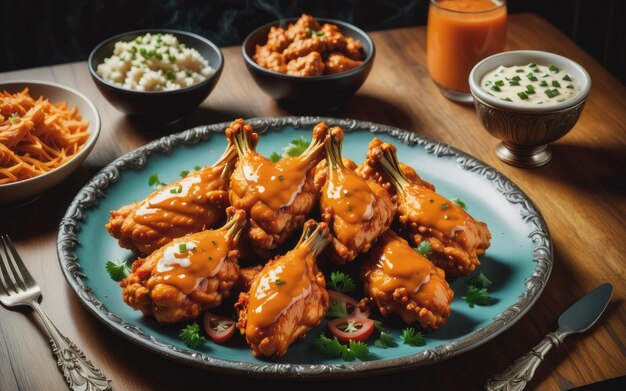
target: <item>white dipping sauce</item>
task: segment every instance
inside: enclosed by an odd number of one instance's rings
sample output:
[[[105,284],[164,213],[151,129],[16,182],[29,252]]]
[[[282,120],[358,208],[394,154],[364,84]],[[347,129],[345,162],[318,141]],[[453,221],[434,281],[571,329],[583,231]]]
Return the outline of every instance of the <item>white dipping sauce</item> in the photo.
[[[518,65],[509,67],[501,66],[485,74],[481,80],[480,85],[487,93],[502,100],[527,105],[548,105],[560,103],[571,99],[581,94],[581,86],[578,80],[564,70],[552,65],[548,66],[531,63],[526,65]]]

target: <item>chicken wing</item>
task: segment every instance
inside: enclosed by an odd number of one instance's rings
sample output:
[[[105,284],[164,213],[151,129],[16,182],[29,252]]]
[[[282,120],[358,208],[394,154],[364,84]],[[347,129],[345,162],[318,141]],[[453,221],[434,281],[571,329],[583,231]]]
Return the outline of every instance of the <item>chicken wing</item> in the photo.
[[[152,315],[159,323],[172,323],[194,319],[207,309],[217,307],[225,297],[229,296],[234,283],[239,279],[238,252],[235,247],[246,224],[245,212],[229,208],[228,212],[230,219],[224,226],[216,230],[206,230],[181,237],[173,240],[147,257],[137,259],[132,265],[132,273],[119,284],[123,289],[123,300],[132,307],[141,311],[145,315]]]
[[[407,324],[419,323],[422,328],[429,329],[436,329],[445,323],[450,313],[450,306],[454,293],[445,279],[445,272],[434,265],[426,258],[412,248],[407,242],[389,229],[372,247],[361,267],[361,276],[365,293],[369,298],[375,302],[381,314],[386,317],[393,313],[398,313]]]
[[[485,223],[475,220],[462,208],[441,195],[426,187],[413,182],[407,178],[399,167],[395,146],[385,143],[380,143],[374,147],[370,148],[367,155],[368,165],[376,167],[383,173],[396,190],[398,207],[397,214],[398,222],[401,229],[412,241],[415,246],[425,240],[429,243],[432,249],[432,253],[429,257],[437,266],[445,270],[449,276],[470,275],[480,263],[478,257],[484,254],[490,243],[491,235]]]
[[[256,152],[250,142],[253,127],[244,124],[243,120],[238,119],[226,131],[227,137],[236,147],[240,159],[230,180],[229,199],[235,208],[245,210],[249,220],[246,236],[253,249],[261,254],[266,250],[272,250],[285,241],[296,230],[300,228],[315,205],[316,195],[313,184],[313,169],[324,156],[324,141],[327,137],[326,133],[314,132],[312,144],[298,157],[287,156],[275,163],[270,162],[267,158]]]
[[[326,158],[328,169],[327,179],[322,188],[320,207],[322,218],[329,226],[333,235],[332,244],[329,248],[331,257],[336,263],[341,264],[354,260],[359,253],[367,252],[376,238],[388,229],[392,222],[395,211],[395,206],[389,194],[379,185],[373,182],[364,180],[343,164],[341,153],[343,137],[343,130],[339,127],[334,127],[328,131],[330,136],[326,143]],[[329,129],[325,123],[321,123],[316,126],[316,130]]]
[[[382,174],[375,159],[367,159],[354,170],[364,179],[373,181],[379,184],[393,196],[396,194],[395,187],[387,180],[386,176]],[[435,192],[435,186],[421,178],[413,168],[399,161],[398,165],[403,174],[410,183],[423,186]],[[382,147],[383,143],[380,139],[374,138],[369,144],[368,150],[373,151],[377,151]]]
[[[353,60],[341,53],[333,52],[328,57],[326,61],[324,62],[327,75],[328,74],[332,74],[344,72],[357,67],[362,64],[363,61]]]
[[[228,180],[234,168],[237,156],[234,146],[229,143],[223,155],[212,165],[190,173],[183,178],[155,191],[142,201],[127,205],[115,211],[111,211],[111,217],[106,227],[111,236],[118,239],[119,245],[132,251],[137,254],[149,254],[175,238],[211,227],[223,219],[225,209],[228,205]]]
[[[296,58],[290,61],[287,65],[287,74],[297,76],[319,76],[323,74],[325,68],[325,64],[319,52],[312,52],[308,54],[308,55]]]
[[[323,274],[317,269],[316,258],[330,242],[330,233],[326,224],[310,220],[305,224],[302,236],[294,249],[270,261],[253,279],[248,293],[241,293],[235,306],[239,319],[237,326],[251,347],[255,356],[280,357],[286,353],[290,345],[302,337],[312,328],[318,325],[325,315],[329,305],[329,299]]]

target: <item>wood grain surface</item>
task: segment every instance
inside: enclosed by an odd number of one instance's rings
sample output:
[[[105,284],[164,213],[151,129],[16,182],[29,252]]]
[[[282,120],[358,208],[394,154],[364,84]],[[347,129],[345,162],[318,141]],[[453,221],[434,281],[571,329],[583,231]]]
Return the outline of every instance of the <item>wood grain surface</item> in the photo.
[[[448,143],[488,163],[519,185],[543,213],[553,238],[555,258],[552,275],[540,299],[518,323],[483,346],[436,365],[386,376],[335,382],[344,389],[379,388],[454,390],[481,388],[487,378],[505,368],[555,328],[558,316],[575,300],[604,281],[614,284],[614,296],[602,319],[587,333],[570,337],[559,349],[550,353],[531,382],[529,389],[561,390],[626,375],[626,257],[626,89],[599,64],[546,21],[529,13],[510,16],[507,50],[536,49],[558,53],[579,62],[590,74],[594,85],[580,121],[568,135],[553,144],[553,161],[539,169],[518,169],[499,161],[493,151],[497,142],[480,125],[471,106],[455,104],[441,96],[430,79],[425,64],[425,27],[415,27],[371,33],[378,51],[373,70],[365,85],[345,106],[332,113],[306,112],[377,122],[403,128]],[[9,233],[43,292],[43,307],[57,321],[59,328],[82,347],[87,354],[112,379],[115,390],[204,389],[221,385],[239,389],[251,389],[256,385],[293,386],[295,382],[248,379],[212,373],[174,363],[142,349],[115,334],[86,311],[65,282],[58,264],[56,250],[57,226],[74,194],[101,168],[119,156],[163,134],[136,127],[101,96],[89,76],[85,62],[1,73],[0,80],[32,79],[53,81],[78,89],[94,101],[102,116],[102,131],[96,147],[76,173],[26,208],[0,211],[0,233]],[[57,390],[65,387],[50,350],[43,328],[30,310],[10,311],[0,308],[0,390]],[[289,115],[254,84],[242,61],[239,47],[224,48],[225,69],[215,91],[188,119],[169,131],[180,131],[195,125],[262,116]],[[322,384],[306,383],[297,386],[317,388]]]

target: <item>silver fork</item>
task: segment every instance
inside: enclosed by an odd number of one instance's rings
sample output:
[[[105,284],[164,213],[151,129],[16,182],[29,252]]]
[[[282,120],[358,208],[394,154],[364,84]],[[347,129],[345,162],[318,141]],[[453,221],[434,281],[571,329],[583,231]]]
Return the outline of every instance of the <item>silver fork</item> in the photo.
[[[70,340],[61,333],[52,321],[39,305],[38,300],[41,296],[40,288],[26,268],[21,258],[7,235],[1,235],[0,240],[0,302],[8,307],[12,307],[24,305],[29,306],[39,315],[49,334],[52,351],[56,356],[58,365],[63,374],[68,385],[71,390],[111,390],[110,380],[86,358],[85,354]]]

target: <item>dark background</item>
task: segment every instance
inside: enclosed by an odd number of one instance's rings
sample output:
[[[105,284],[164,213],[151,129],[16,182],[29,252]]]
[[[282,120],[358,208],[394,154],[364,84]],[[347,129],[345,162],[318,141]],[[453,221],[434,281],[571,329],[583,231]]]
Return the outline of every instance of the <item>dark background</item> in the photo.
[[[276,19],[297,16],[303,11],[315,16],[333,18],[347,21],[369,31],[425,24],[428,6],[428,0],[334,0],[308,1],[230,0],[39,0],[0,0],[0,71],[5,71],[82,60],[86,59],[91,49],[99,42],[112,35],[136,29],[151,28],[171,28],[191,31],[207,37],[220,46],[239,45],[248,33],[258,26]],[[507,0],[509,13],[532,12],[545,18],[569,36],[626,85],[626,0]]]

